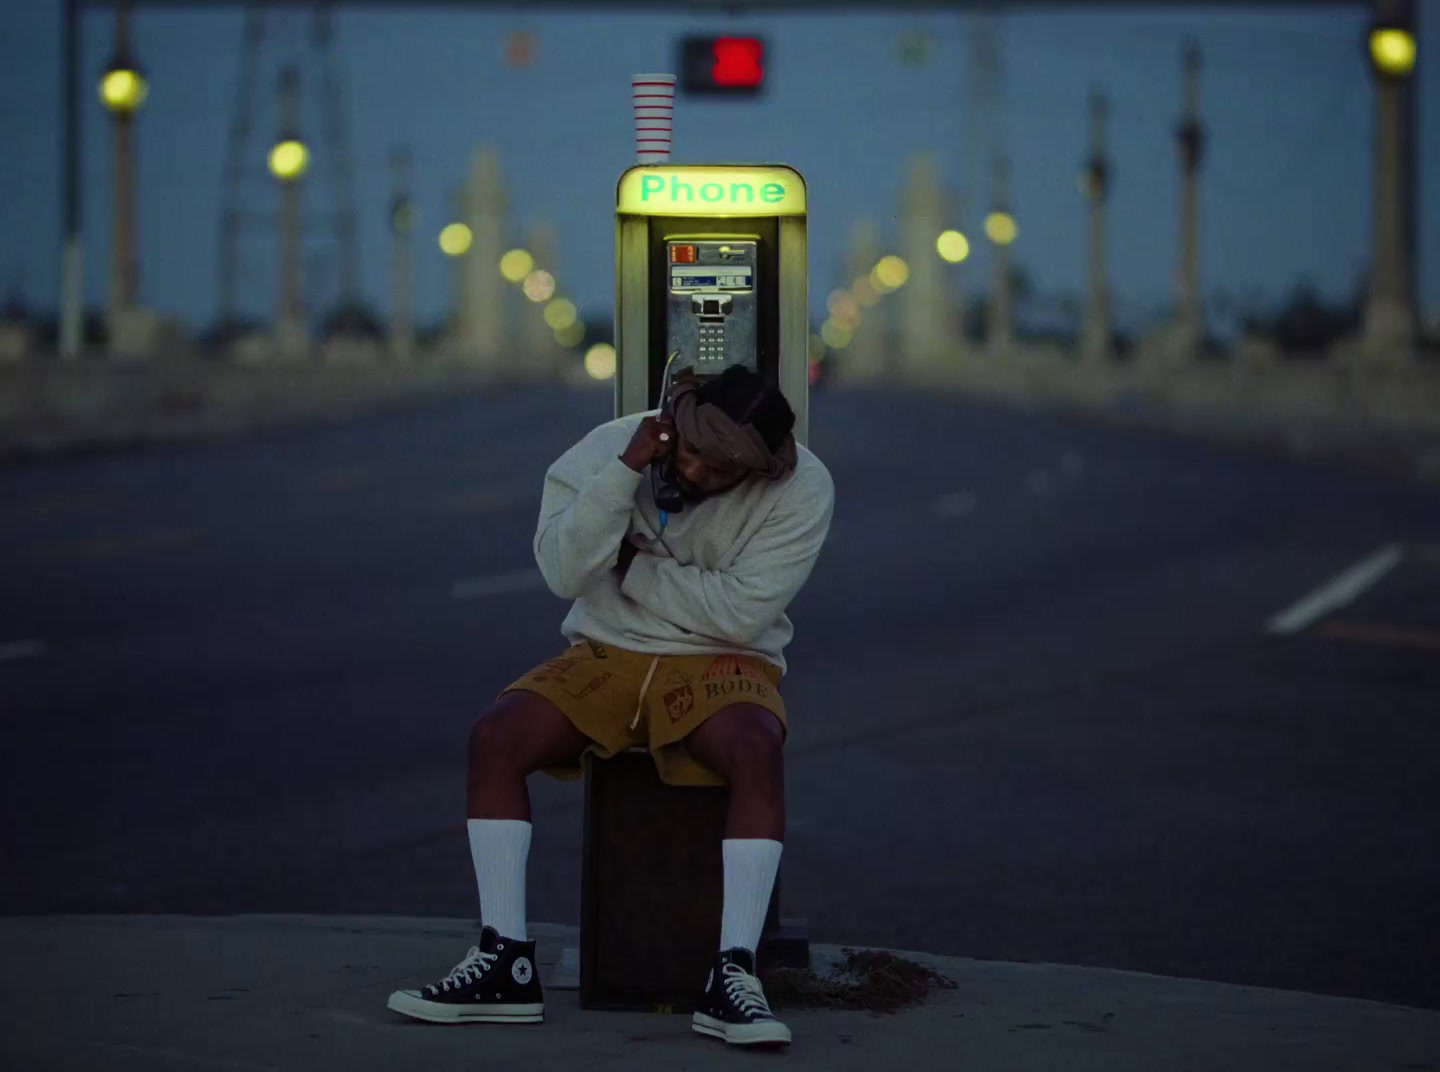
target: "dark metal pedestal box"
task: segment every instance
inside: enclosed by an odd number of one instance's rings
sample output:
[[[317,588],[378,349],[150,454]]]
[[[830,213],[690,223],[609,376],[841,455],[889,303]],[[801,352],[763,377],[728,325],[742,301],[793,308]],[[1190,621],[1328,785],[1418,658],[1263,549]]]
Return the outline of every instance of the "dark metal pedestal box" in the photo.
[[[648,752],[636,748],[606,760],[586,759],[580,941],[580,1005],[588,1009],[692,1011],[718,947],[723,897],[722,845],[728,797],[727,787],[669,787],[660,781]],[[777,879],[756,961],[762,980],[772,966],[808,966],[808,943],[803,920],[779,920],[779,883]]]

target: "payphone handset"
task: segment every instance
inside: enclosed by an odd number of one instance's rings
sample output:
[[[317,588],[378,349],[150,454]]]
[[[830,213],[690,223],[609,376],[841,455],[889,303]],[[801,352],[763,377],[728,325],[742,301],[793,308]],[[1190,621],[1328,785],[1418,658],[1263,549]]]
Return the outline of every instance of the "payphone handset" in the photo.
[[[667,523],[669,514],[682,512],[684,505],[684,499],[674,475],[674,452],[676,448],[673,444],[670,455],[653,463],[650,468],[652,494],[660,513],[660,526],[662,531]],[[660,416],[673,419],[673,407],[671,397],[673,366],[679,355],[679,351],[672,351],[667,361],[662,379]]]

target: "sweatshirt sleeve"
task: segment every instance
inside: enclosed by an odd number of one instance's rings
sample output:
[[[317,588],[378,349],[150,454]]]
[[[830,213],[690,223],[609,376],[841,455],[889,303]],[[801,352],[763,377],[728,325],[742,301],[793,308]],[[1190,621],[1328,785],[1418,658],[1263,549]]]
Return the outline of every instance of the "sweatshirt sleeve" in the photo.
[[[823,468],[807,489],[798,495],[786,496],[750,539],[727,571],[709,570],[641,552],[634,559],[620,588],[623,594],[660,617],[694,633],[737,645],[749,644],[781,616],[810,575],[829,528],[833,512],[833,481]]]
[[[541,573],[552,592],[561,598],[574,599],[600,574],[616,565],[620,543],[628,532],[635,496],[643,476],[627,467],[611,449],[611,436],[593,433],[559,458],[546,473],[534,546],[535,557]]]

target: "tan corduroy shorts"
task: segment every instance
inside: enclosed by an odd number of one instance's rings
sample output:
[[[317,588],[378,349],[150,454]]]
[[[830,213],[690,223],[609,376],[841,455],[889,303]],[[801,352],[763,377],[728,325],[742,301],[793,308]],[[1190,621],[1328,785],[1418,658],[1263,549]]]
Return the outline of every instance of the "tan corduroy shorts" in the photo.
[[[654,656],[585,641],[533,669],[502,691],[522,690],[537,693],[556,705],[593,744],[586,750],[604,760],[632,746],[648,746],[662,782],[676,786],[724,785],[723,779],[689,754],[683,740],[708,718],[733,703],[752,703],[773,712],[788,737],[788,721],[778,686],[783,675],[779,668],[760,658],[740,655]],[[580,778],[584,769],[579,762],[568,767],[546,768],[546,773],[565,780]]]

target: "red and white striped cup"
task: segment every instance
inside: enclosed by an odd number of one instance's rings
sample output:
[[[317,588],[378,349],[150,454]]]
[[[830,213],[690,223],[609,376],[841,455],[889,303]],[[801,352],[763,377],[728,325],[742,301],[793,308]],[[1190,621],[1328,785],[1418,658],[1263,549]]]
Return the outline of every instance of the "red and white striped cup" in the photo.
[[[640,164],[659,164],[667,162],[670,156],[673,126],[673,114],[676,77],[672,74],[637,74],[632,77],[632,97],[634,112],[637,155]]]

